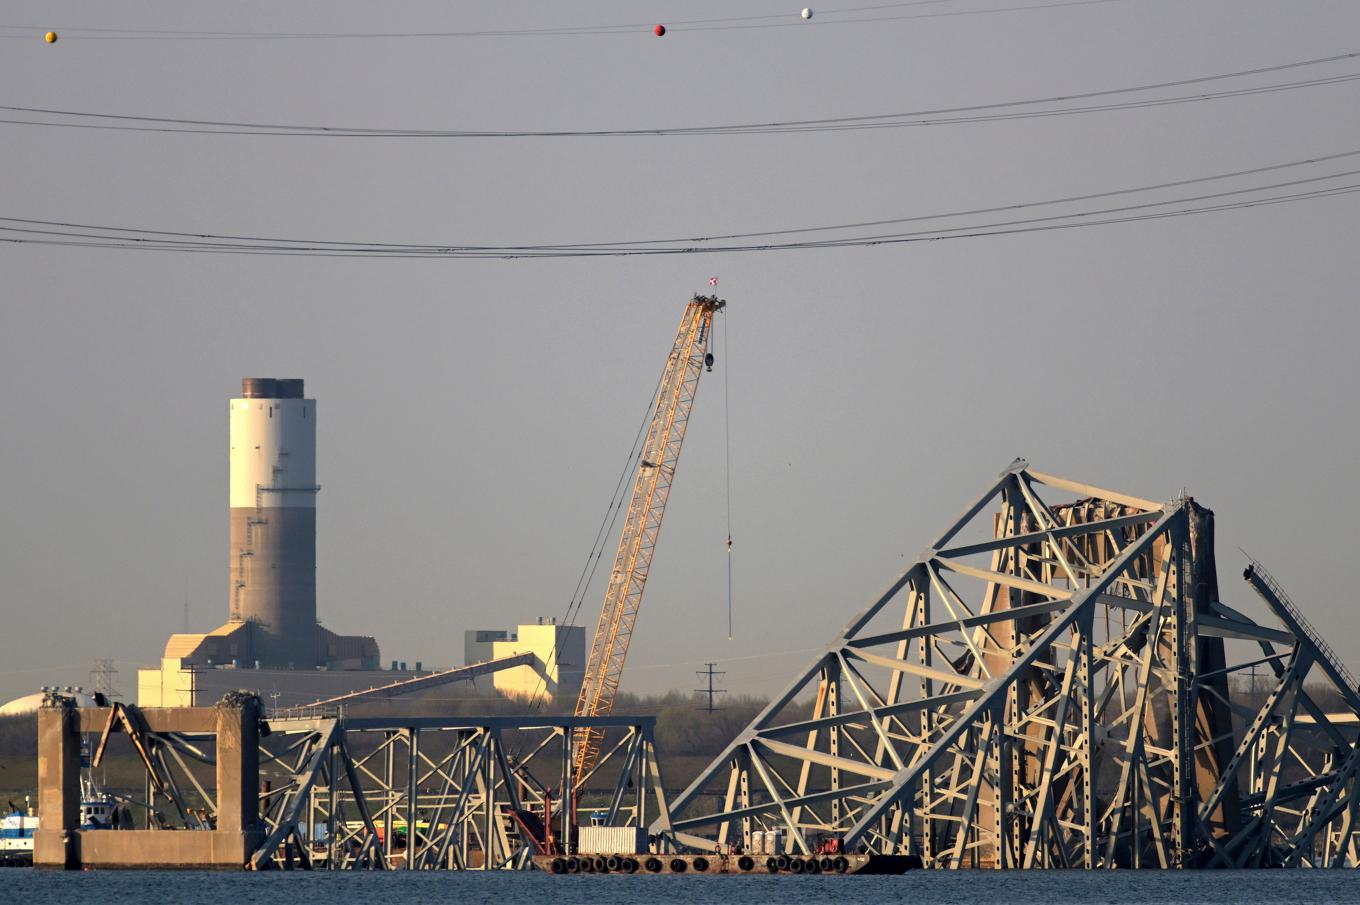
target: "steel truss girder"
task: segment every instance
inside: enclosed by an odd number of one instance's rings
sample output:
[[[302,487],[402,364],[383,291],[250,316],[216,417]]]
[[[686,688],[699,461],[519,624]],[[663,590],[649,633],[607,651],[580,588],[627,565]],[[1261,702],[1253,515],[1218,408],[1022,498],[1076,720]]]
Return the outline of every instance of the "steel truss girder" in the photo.
[[[296,866],[335,869],[528,869],[534,853],[564,850],[575,823],[575,809],[582,796],[597,798],[614,826],[645,826],[656,816],[663,849],[672,845],[668,802],[653,741],[654,717],[581,718],[544,716],[465,718],[347,717],[271,719],[269,742],[262,744],[262,774],[272,786],[262,802],[268,837],[249,861],[255,869]],[[577,783],[574,773],[574,735],[585,728],[615,737],[594,770]]]
[[[1259,564],[1246,576],[1280,624],[1262,627],[1218,600],[1212,513],[1185,496],[1160,504],[1032,470],[1018,459],[826,647],[679,796],[674,806],[674,828],[749,845],[755,830],[781,830],[787,852],[811,851],[822,836],[837,836],[847,847],[885,854],[913,853],[935,867],[1166,867],[1357,864],[1360,760],[1351,724],[1360,723],[1360,696],[1335,656]],[[1346,709],[1329,715],[1303,683],[1312,668],[1338,690]],[[1275,673],[1276,685],[1262,702],[1240,682],[1261,663]],[[1259,648],[1260,656],[1236,656],[1240,647]],[[884,626],[899,605],[903,618]]]

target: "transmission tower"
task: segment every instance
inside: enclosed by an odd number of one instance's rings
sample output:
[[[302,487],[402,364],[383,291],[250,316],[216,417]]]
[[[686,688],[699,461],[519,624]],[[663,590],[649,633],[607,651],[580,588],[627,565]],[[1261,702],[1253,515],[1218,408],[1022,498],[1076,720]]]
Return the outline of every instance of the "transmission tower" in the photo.
[[[725,694],[726,690],[715,687],[714,680],[718,677],[726,675],[724,671],[715,671],[716,663],[705,663],[706,669],[695,673],[702,679],[707,678],[707,684],[705,688],[695,689],[696,694],[706,695],[707,705],[698,709],[711,713],[720,708],[714,706],[715,695]]]
[[[114,680],[119,673],[112,659],[97,659],[90,673],[90,679],[94,692],[101,693],[106,697],[112,699],[122,696],[114,687]]]

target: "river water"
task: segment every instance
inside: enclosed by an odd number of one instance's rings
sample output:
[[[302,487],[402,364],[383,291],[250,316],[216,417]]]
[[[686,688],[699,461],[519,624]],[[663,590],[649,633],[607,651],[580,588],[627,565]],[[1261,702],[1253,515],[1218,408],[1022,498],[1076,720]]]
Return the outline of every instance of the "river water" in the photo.
[[[796,905],[803,902],[842,905],[1060,905],[1064,903],[1100,903],[1104,905],[1154,905],[1288,903],[1360,903],[1360,873],[1353,871],[1228,871],[1172,872],[1144,871],[916,872],[894,877],[696,876],[549,875],[541,873],[324,873],[96,872],[76,873],[12,869],[0,871],[0,902],[22,905],[158,905],[162,903],[200,903],[208,905],[416,905],[428,903],[473,903],[553,905],[601,905],[670,902],[686,905]]]

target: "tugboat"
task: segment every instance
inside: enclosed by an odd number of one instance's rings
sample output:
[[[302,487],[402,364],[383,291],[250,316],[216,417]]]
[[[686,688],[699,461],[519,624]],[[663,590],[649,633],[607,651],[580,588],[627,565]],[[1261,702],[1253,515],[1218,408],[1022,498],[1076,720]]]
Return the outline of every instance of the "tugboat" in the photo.
[[[90,738],[84,735],[81,745],[81,800],[79,814],[81,830],[132,828],[131,814],[125,806],[120,806],[115,796],[102,790],[96,782],[90,762]],[[41,822],[26,795],[22,809],[12,802],[7,802],[9,811],[0,816],[0,866],[31,866],[33,859],[34,835]],[[67,687],[66,692],[76,700],[79,706],[107,706],[108,700],[98,692],[91,696],[83,694],[80,689]],[[40,693],[31,697],[35,708],[44,695],[59,689],[44,687]],[[28,702],[28,697],[12,704]]]
[[[5,814],[0,821],[0,866],[24,866],[31,865],[33,857],[33,837],[39,822],[38,818],[32,814],[32,807],[21,809],[10,802],[11,813]]]
[[[33,860],[34,835],[40,824],[40,820],[26,800],[25,807],[21,808],[9,802],[10,811],[0,818],[0,866],[30,866]],[[120,808],[114,796],[99,789],[91,777],[81,779],[82,795],[79,814],[81,830],[102,830],[123,827],[131,828],[130,816],[124,808]]]
[[[92,776],[81,778],[80,829],[85,830],[118,829],[122,821],[116,800],[112,795],[99,789]]]

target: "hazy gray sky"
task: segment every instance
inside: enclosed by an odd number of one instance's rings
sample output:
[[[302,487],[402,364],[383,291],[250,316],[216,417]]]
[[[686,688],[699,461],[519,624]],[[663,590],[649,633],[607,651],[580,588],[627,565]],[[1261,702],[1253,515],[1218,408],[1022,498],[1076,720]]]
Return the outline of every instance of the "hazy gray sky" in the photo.
[[[400,261],[211,256],[1,245],[0,464],[6,503],[0,530],[0,701],[47,683],[85,683],[94,658],[114,658],[125,694],[181,624],[185,599],[197,631],[219,625],[228,614],[227,403],[244,375],[302,376],[319,405],[319,613],[332,630],[377,635],[385,658],[456,664],[463,631],[562,613],[688,296],[718,274],[731,350],[704,380],[623,684],[631,691],[694,687],[699,661],[720,661],[732,692],[770,692],[834,633],[1015,455],[1042,469],[1158,499],[1184,488],[1217,512],[1223,597],[1257,613],[1238,574],[1238,544],[1266,562],[1346,659],[1360,664],[1360,617],[1347,576],[1357,544],[1357,194],[1286,205],[1084,229],[890,247],[711,256],[531,261]],[[1351,0],[1129,0],[977,15],[890,18],[1027,5],[1015,0],[960,0],[855,14],[882,20],[841,25],[827,3],[811,23],[796,22],[798,2],[398,3],[15,2],[4,9],[0,61],[4,104],[193,118],[443,129],[641,128],[871,114],[1059,95],[1180,79],[1360,51],[1360,6]],[[0,125],[6,166],[0,216],[192,231],[392,242],[515,244],[715,235],[983,208],[1190,178],[1360,149],[1357,82],[1199,103],[1007,122],[811,134],[583,139],[409,140],[164,135]],[[48,47],[36,29],[92,27],[272,31],[466,31],[786,14],[793,27],[546,36],[326,40],[62,40]],[[726,640],[723,371],[730,377],[736,639]],[[1242,86],[1357,72],[1357,62],[1245,80]],[[600,597],[592,592],[583,611],[592,628]]]

